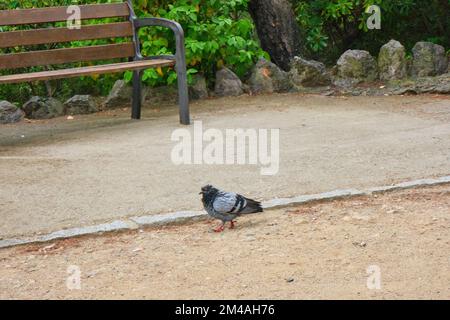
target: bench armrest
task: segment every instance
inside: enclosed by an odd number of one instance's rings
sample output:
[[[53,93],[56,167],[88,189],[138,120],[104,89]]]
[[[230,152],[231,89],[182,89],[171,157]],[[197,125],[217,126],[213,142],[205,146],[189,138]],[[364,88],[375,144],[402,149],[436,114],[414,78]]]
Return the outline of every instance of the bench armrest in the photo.
[[[175,68],[177,75],[178,91],[180,110],[180,119],[181,123],[186,125],[190,123],[189,112],[189,103],[187,79],[184,39],[184,32],[180,24],[174,21],[162,18],[138,18],[133,15],[132,20],[134,28],[134,39],[136,46],[136,60],[149,59],[159,59],[157,58],[175,59]],[[138,37],[138,30],[143,27],[149,27],[152,26],[159,26],[171,29],[174,33],[176,41],[176,49],[175,56],[169,56],[165,55],[148,57],[142,57],[140,50],[140,43]]]
[[[171,29],[174,33],[176,42],[176,52],[175,56],[168,56],[148,57],[151,58],[175,58],[177,63],[184,63],[185,59],[184,34],[183,28],[181,26],[178,22],[163,18],[158,18],[151,17],[147,18],[137,18],[133,20],[135,30],[137,30],[143,27],[157,26],[164,27]],[[141,55],[139,51],[137,55],[139,59],[146,59]],[[136,39],[137,43],[140,40]]]

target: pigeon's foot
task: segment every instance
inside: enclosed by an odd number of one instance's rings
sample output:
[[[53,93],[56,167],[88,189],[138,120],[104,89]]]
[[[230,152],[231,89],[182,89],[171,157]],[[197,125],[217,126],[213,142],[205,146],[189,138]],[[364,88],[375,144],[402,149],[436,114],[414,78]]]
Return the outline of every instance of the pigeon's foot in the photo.
[[[224,224],[222,224],[212,230],[215,232],[220,232],[224,231],[225,224],[224,226]]]
[[[235,224],[236,222],[232,220],[230,222],[230,229],[234,229],[235,228]]]

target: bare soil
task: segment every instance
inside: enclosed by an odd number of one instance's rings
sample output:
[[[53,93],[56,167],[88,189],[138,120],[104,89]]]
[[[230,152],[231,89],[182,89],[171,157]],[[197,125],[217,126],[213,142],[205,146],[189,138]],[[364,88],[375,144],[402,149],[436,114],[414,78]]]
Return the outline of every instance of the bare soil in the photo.
[[[437,95],[362,97],[331,97],[295,94],[245,96],[203,100],[192,103],[192,120],[201,120],[204,129],[218,129],[223,133],[228,129],[279,129],[279,172],[272,176],[261,176],[262,164],[207,165],[175,164],[170,157],[176,143],[170,139],[174,131],[181,128],[193,130],[194,126],[180,126],[176,106],[147,105],[143,110],[143,119],[135,122],[129,119],[129,109],[109,111],[76,117],[68,121],[66,117],[1,126],[0,131],[0,234],[4,239],[44,234],[63,229],[81,227],[104,223],[124,218],[186,210],[201,210],[198,192],[201,186],[210,183],[224,189],[248,194],[260,200],[328,192],[333,190],[355,188],[360,189],[394,184],[419,179],[450,175],[450,96]]]
[[[117,298],[122,299],[265,299],[359,299],[450,299],[450,184],[434,187],[317,203],[275,210],[239,218],[236,229],[215,233],[211,231],[217,222],[209,220],[129,232],[108,234],[5,249],[0,251],[0,299],[70,299],[74,298],[91,299]],[[81,289],[68,289],[66,284],[69,266],[77,266],[81,272]],[[380,269],[381,289],[369,289],[367,285],[369,275],[367,270],[371,265]]]

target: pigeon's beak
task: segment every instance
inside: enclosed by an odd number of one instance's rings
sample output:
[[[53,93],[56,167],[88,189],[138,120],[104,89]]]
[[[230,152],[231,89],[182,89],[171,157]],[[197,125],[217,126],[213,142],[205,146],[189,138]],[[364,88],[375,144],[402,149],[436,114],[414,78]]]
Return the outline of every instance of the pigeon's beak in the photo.
[[[204,193],[203,192],[202,190],[200,193],[199,191],[199,195]]]

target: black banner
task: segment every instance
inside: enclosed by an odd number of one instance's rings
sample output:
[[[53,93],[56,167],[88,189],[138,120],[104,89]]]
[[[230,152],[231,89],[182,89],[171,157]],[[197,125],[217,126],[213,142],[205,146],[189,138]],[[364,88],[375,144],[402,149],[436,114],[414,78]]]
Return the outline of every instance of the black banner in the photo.
[[[450,304],[449,301],[318,301],[305,301],[241,300],[234,301],[224,300],[202,300],[180,301],[151,301],[31,301],[27,302],[17,301],[5,301],[1,302],[3,314],[13,314],[14,318],[18,318],[24,313],[32,312],[34,317],[42,315],[48,318],[54,317],[59,319],[69,317],[73,319],[83,319],[95,316],[103,318],[107,316],[126,319],[134,318],[141,319],[175,319],[179,320],[192,319],[289,319],[315,318],[326,316],[351,318],[384,317],[391,315],[391,309],[396,309],[404,316],[410,315],[430,317],[432,312],[447,311]]]

